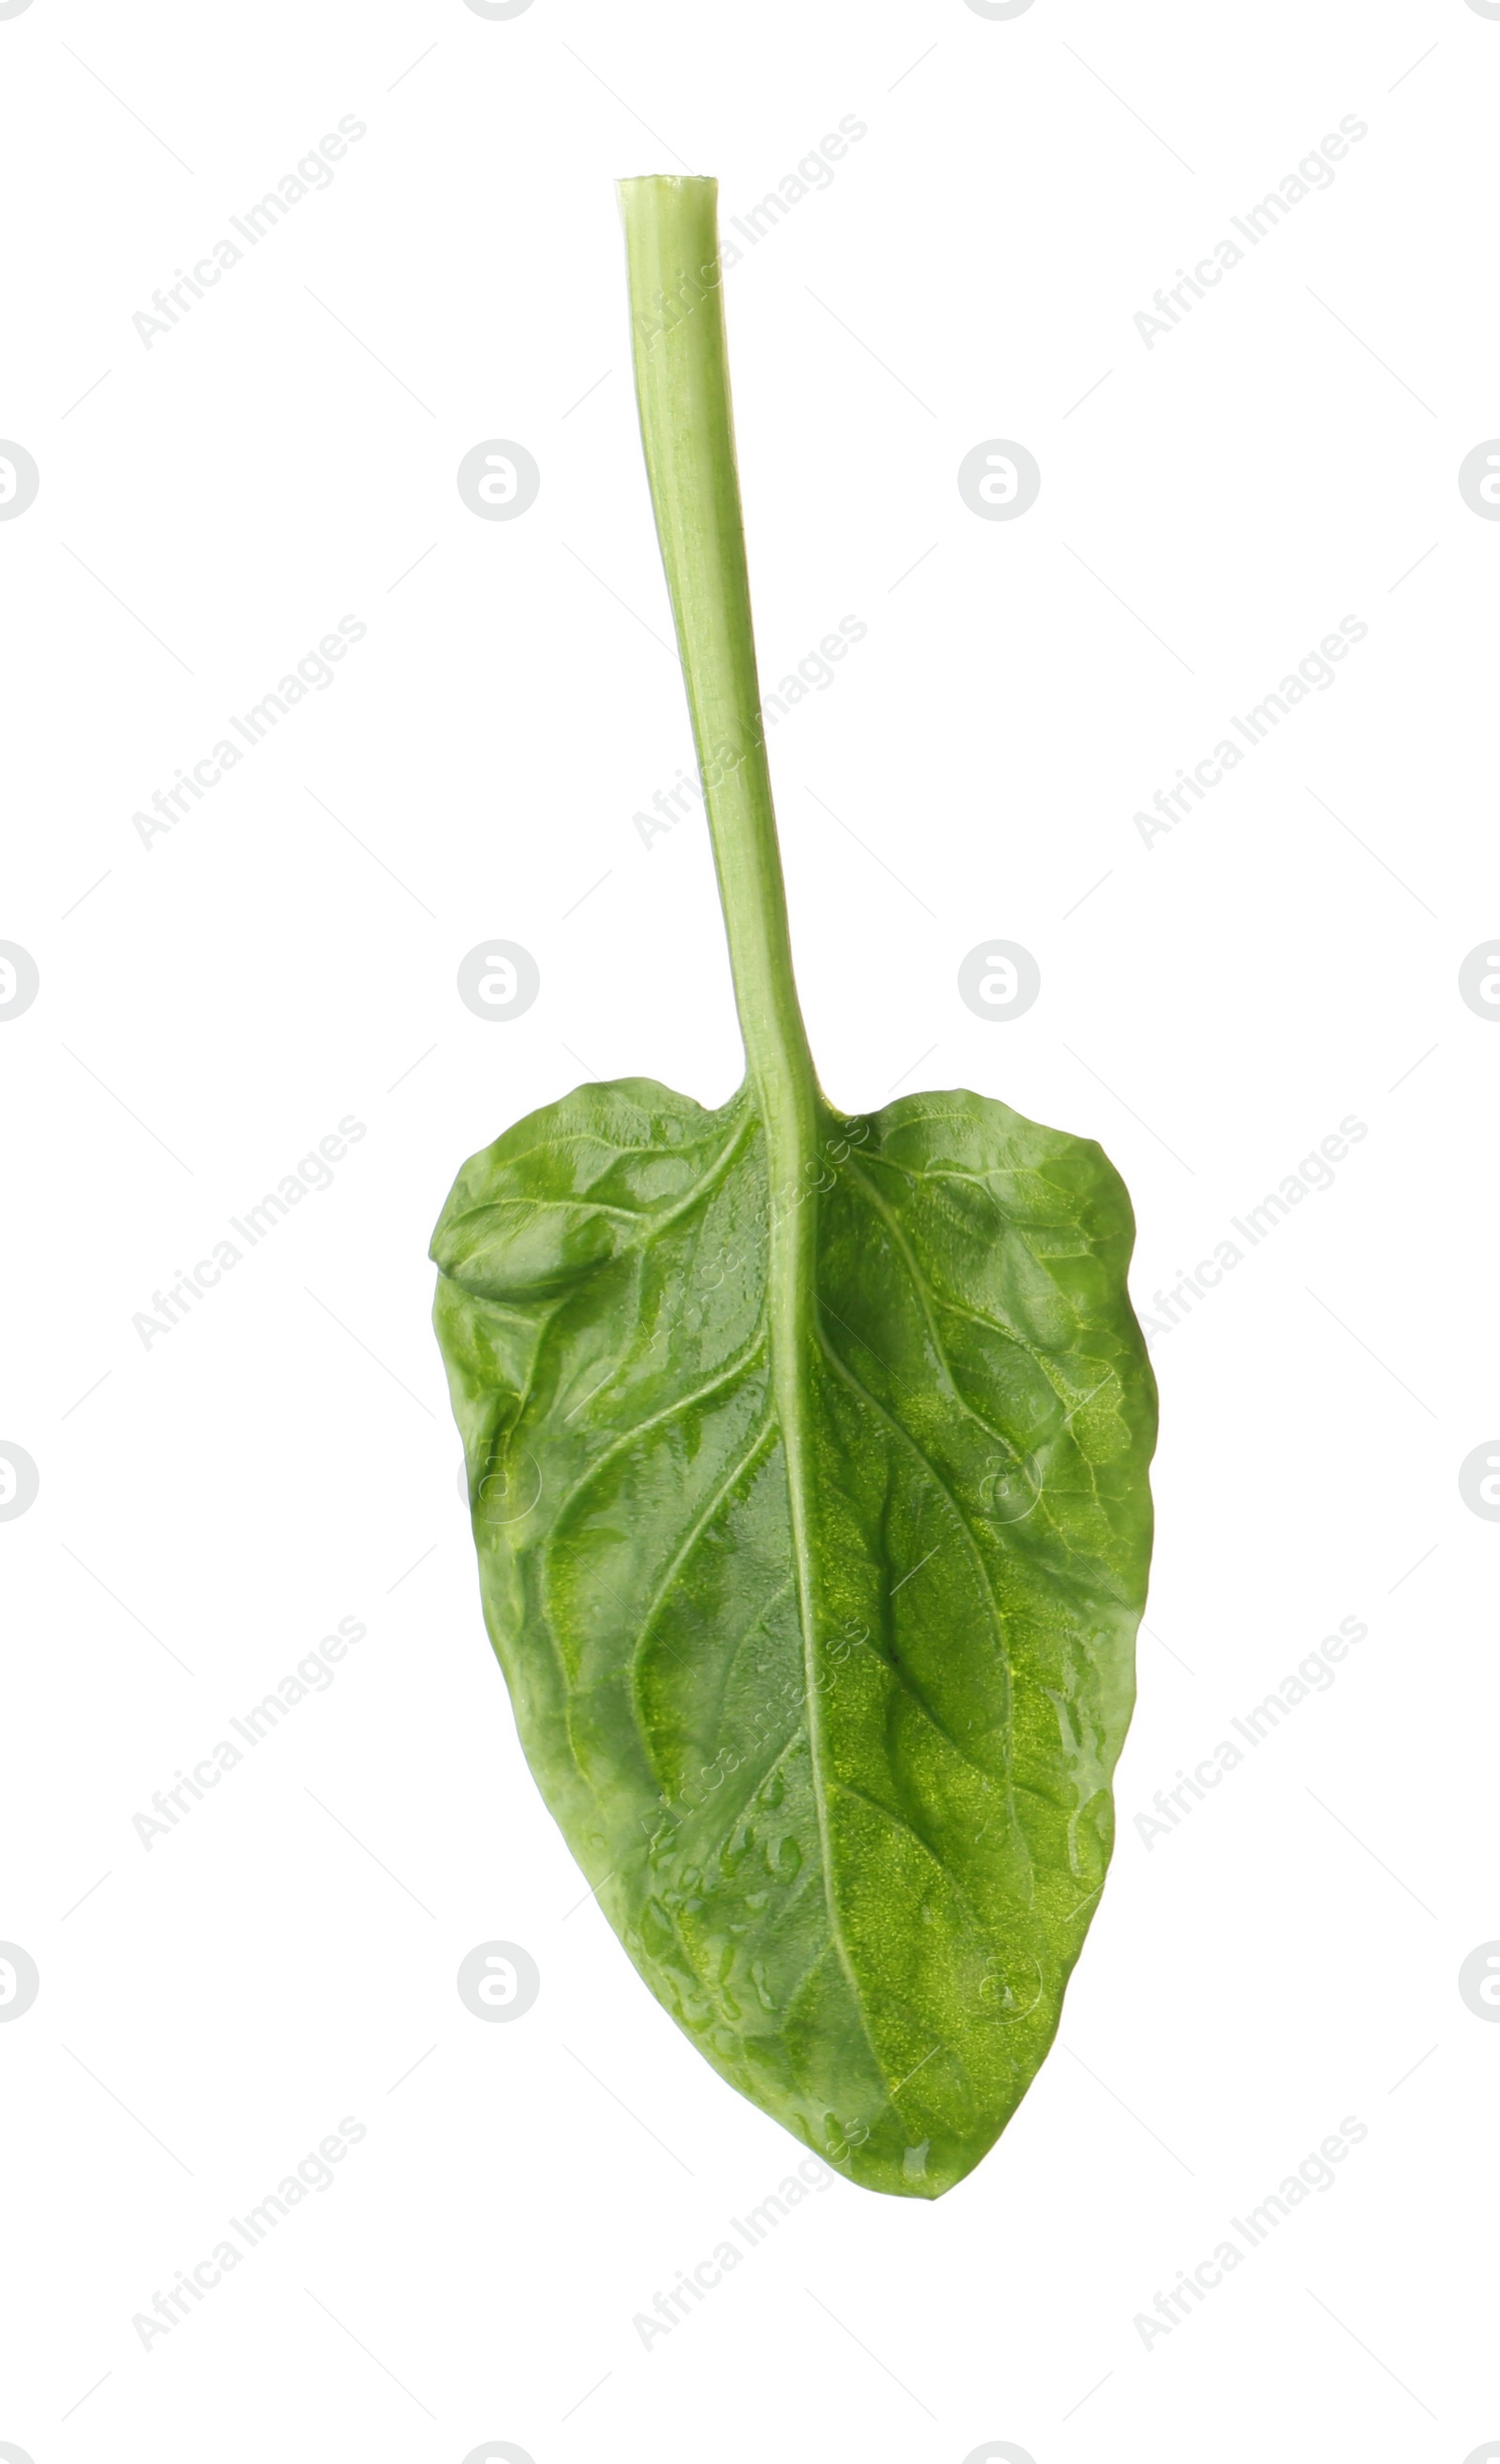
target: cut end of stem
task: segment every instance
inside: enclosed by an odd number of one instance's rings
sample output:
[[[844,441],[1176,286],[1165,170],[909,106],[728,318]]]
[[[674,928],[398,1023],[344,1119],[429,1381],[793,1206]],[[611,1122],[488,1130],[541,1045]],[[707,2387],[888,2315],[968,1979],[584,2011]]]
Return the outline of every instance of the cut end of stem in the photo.
[[[651,174],[628,177],[617,182],[615,187],[624,211],[627,198],[648,191],[677,192],[705,191],[717,200],[717,178],[706,175]]]

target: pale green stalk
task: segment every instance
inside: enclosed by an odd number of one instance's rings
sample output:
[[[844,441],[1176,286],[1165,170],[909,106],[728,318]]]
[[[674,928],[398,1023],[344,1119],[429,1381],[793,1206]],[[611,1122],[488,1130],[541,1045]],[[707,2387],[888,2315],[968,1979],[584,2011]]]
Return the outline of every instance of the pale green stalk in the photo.
[[[717,228],[717,181],[658,175],[619,184],[628,253],[635,376],[646,461],[702,778],[748,1069],[771,1146],[773,1188],[780,1196],[817,1154],[819,1105],[815,1075],[795,989],[783,875],[763,738],[734,438]]]

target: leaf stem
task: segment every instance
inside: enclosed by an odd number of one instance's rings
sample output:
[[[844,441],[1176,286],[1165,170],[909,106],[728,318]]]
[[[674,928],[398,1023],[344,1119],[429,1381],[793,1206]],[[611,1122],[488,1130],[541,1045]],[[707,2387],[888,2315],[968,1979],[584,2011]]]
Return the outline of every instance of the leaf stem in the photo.
[[[794,979],[782,866],[764,745],[734,437],[717,223],[717,180],[654,175],[619,183],[629,267],[635,378],[644,448],[704,791],[747,1065],[767,1130],[775,1169],[793,1177],[816,1149],[820,1098]]]

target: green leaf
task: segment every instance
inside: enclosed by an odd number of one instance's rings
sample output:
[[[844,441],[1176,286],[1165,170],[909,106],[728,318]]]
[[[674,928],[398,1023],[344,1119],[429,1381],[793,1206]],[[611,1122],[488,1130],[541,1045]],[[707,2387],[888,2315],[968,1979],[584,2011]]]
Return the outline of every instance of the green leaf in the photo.
[[[484,1609],[533,1773],[603,1907],[650,1988],[720,2074],[854,2182],[881,2191],[937,2197],[972,2169],[1006,2123],[1049,2046],[1113,1847],[1112,1775],[1133,1706],[1133,1645],[1148,1572],[1155,1386],[1125,1287],[1134,1225],[1125,1190],[1100,1150],[965,1091],[907,1096],[872,1117],[840,1118],[817,1089],[796,1000],[756,690],[719,308],[712,182],[653,180],[625,184],[643,429],[703,772],[748,1065],[746,1083],[719,1111],[642,1079],[584,1088],[508,1131],[461,1171],[435,1232],[436,1322],[466,1453]]]
[[[1152,1382],[1122,1289],[1133,1227],[1124,1190],[1100,1152],[969,1093],[909,1096],[870,1120],[825,1121],[815,1296],[797,1331],[802,1445],[788,1446],[772,1378],[766,1136],[746,1092],[716,1113],[648,1081],[580,1089],[522,1123],[465,1167],[437,1228],[438,1324],[467,1454],[485,1607],[533,1771],[603,1906],[653,1991],[729,2081],[869,2188],[938,2195],[992,2145],[1042,2059],[1105,1873],[1112,1838],[1110,1777],[1132,1707],[1132,1639],[1147,1573]]]

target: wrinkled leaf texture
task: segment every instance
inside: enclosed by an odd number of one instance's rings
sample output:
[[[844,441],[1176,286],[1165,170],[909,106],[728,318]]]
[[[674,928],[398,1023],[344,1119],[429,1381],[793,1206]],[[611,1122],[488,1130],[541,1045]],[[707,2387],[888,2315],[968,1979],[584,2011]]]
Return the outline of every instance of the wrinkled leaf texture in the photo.
[[[717,1111],[643,1079],[585,1087],[518,1124],[462,1168],[434,1235],[437,1327],[464,1442],[485,1614],[535,1778],[616,1932],[653,1993],[724,2078],[851,2180],[876,2190],[935,2198],[970,2171],[1005,2125],[1047,2051],[1112,1853],[1112,1774],[1134,1704],[1134,1639],[1148,1571],[1155,1386],[1124,1285],[1134,1228],[1127,1192],[1100,1150],[968,1092],[923,1093],[849,1122],[827,1112],[816,1177],[816,1302],[795,1332],[809,1441],[790,1472],[769,1364],[767,1144],[749,1084]]]

